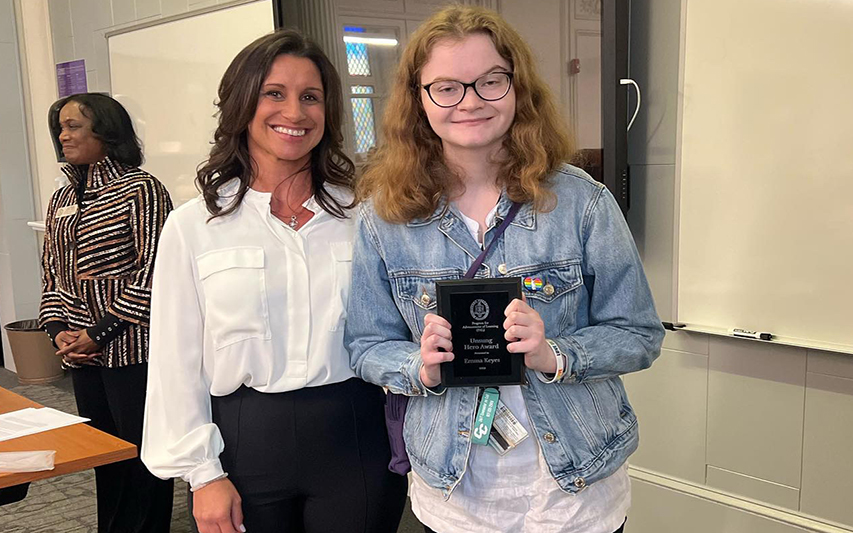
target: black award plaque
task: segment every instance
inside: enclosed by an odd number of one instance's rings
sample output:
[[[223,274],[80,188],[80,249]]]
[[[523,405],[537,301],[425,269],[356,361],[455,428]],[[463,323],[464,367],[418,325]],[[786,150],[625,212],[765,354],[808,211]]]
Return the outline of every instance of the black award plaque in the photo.
[[[521,278],[486,278],[436,281],[437,313],[449,321],[451,325],[454,361],[441,363],[441,383],[447,387],[462,386],[489,386],[522,384],[524,379],[524,354],[513,354],[507,351],[507,342],[503,325],[505,318],[504,311],[512,300],[521,297]]]

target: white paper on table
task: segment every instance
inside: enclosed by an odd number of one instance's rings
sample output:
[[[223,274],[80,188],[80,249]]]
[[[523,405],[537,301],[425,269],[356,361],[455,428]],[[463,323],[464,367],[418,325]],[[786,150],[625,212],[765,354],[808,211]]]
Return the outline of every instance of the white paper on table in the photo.
[[[27,408],[0,415],[0,442],[28,435],[89,421],[89,419],[69,414],[47,407],[40,408]]]
[[[38,451],[4,452],[0,452],[0,473],[27,472],[34,472],[54,469],[54,465],[56,450],[40,450]]]

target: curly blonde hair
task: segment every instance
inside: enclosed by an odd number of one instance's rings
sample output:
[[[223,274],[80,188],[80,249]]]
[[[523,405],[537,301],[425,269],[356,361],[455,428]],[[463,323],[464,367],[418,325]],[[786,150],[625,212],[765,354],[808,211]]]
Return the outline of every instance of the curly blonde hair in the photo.
[[[420,73],[435,45],[444,39],[461,40],[472,34],[484,34],[490,37],[500,55],[511,65],[516,96],[516,116],[504,140],[499,185],[505,188],[510,199],[517,202],[531,202],[538,211],[553,209],[553,196],[548,187],[547,177],[558,165],[571,159],[575,152],[573,140],[549,89],[536,70],[534,57],[529,47],[515,30],[495,12],[483,8],[467,6],[451,6],[440,11],[424,22],[412,36],[402,55],[382,122],[382,142],[357,182],[356,191],[359,199],[372,198],[377,214],[389,222],[404,223],[431,215],[459,177],[445,164],[441,140],[430,127],[420,96]]]

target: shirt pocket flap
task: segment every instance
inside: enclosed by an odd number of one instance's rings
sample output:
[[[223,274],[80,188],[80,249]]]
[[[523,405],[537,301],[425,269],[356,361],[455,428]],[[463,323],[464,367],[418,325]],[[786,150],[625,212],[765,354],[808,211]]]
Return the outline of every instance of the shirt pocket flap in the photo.
[[[577,289],[583,285],[582,269],[579,262],[564,262],[525,269],[513,274],[522,277],[523,292],[526,297],[549,303],[572,291]],[[526,282],[527,278],[531,279]]]
[[[351,242],[331,242],[330,244],[332,256],[336,262],[352,262],[353,246]]]
[[[235,247],[226,249],[214,250],[201,255],[197,259],[199,280],[203,280],[215,273],[234,268],[247,268],[264,269],[264,252],[262,248],[258,247]]]
[[[411,301],[416,306],[422,310],[427,311],[433,311],[436,307],[436,298],[435,281],[459,279],[462,277],[462,271],[457,269],[444,269],[442,270],[430,271],[413,275],[404,275],[392,276],[392,284],[395,286],[398,298],[402,301]]]

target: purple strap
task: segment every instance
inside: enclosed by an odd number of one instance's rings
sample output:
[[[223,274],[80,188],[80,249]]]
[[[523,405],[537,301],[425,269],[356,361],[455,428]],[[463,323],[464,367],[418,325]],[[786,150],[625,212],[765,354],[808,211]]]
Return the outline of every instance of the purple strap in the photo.
[[[512,221],[521,207],[521,203],[513,202],[513,203],[506,217],[497,229],[492,239],[471,266],[463,277],[469,279],[473,278],[485,259],[494,243],[497,241]]]

